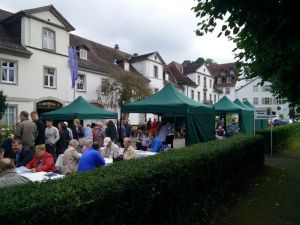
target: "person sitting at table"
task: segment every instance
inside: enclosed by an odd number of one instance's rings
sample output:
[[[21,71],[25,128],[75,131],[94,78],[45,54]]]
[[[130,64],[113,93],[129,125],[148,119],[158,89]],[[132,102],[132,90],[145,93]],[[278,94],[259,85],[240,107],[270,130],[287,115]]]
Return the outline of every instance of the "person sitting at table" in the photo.
[[[159,152],[163,150],[163,146],[162,142],[159,137],[155,137],[155,134],[154,133],[150,133],[148,138],[149,138],[150,143],[149,146],[149,150],[152,152]]]
[[[14,156],[16,167],[24,166],[30,161],[33,159],[33,154],[31,150],[29,149],[23,149],[22,142],[19,138],[14,138],[12,142],[12,149],[15,154],[15,158]]]
[[[136,158],[136,154],[134,149],[131,144],[131,139],[129,137],[125,137],[127,138],[124,138],[123,143],[124,147],[123,156],[123,160],[129,160],[135,158]]]
[[[222,126],[220,125],[219,125],[216,130],[216,134],[215,135],[217,140],[220,140],[224,138],[226,133]]]
[[[94,143],[93,143],[91,147],[84,152],[79,162],[78,169],[77,171],[79,172],[83,172],[94,169],[95,168],[100,167],[105,165],[105,161],[103,156],[101,155],[99,151],[100,147],[100,144],[96,142]],[[88,140],[86,141],[90,141],[92,140]]]
[[[104,140],[104,146],[101,151],[101,154],[106,158],[110,157],[115,158],[117,158],[119,155],[119,148],[117,144],[113,143],[110,137],[105,137]]]
[[[53,172],[55,169],[54,160],[52,154],[46,152],[46,148],[45,144],[40,144],[42,145],[37,145],[35,148],[35,155],[33,159],[26,165],[27,168],[31,170],[31,172],[42,172],[40,171],[49,172]]]
[[[29,179],[20,175],[16,172],[13,159],[7,158],[3,158],[1,159],[0,160],[0,187],[6,187],[11,186],[24,184],[32,181],[29,180]]]
[[[68,147],[65,151],[63,155],[63,174],[65,175],[69,175],[75,173],[77,170],[79,161],[81,157],[81,154],[78,153],[77,150],[79,143],[76,139],[72,139],[74,140],[71,140]]]

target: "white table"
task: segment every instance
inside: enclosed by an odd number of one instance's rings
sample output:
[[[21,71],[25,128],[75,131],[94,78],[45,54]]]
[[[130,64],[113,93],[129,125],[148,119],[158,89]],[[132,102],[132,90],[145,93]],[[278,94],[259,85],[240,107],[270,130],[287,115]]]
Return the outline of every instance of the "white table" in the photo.
[[[154,155],[158,154],[155,152],[145,151],[139,150],[135,150],[136,156],[137,158],[146,157]]]
[[[28,171],[24,171],[24,168],[22,171],[22,168],[16,168],[17,173],[22,176],[26,177],[32,181],[40,181],[52,180],[62,178],[65,176],[63,175],[57,174],[50,172],[52,173],[42,172],[37,172],[33,173]],[[46,177],[47,173],[48,175],[53,174],[53,176],[47,176]]]

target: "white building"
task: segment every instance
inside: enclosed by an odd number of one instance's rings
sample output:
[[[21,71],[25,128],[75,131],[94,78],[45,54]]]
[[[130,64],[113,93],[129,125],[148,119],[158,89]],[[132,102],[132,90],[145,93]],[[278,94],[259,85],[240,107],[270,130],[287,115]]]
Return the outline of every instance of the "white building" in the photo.
[[[281,99],[275,98],[271,92],[271,83],[267,82],[264,83],[264,85],[260,85],[261,81],[261,79],[257,77],[256,78],[250,79],[244,79],[240,81],[237,82],[236,86],[236,90],[235,90],[237,98],[241,100],[241,101],[245,101],[247,100],[256,107],[258,108],[263,107],[271,107],[272,109],[272,114],[278,116],[283,114],[284,118],[289,118],[289,110],[288,103],[283,99]]]

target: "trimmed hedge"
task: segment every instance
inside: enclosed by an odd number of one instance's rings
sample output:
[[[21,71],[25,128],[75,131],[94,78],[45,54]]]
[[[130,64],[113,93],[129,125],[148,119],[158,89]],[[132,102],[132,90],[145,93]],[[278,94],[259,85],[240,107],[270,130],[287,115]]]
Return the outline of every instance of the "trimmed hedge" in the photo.
[[[295,136],[300,135],[300,123],[292,123],[294,124],[283,125],[276,127],[272,127],[273,152],[278,152],[279,150],[283,150],[290,142]],[[270,134],[271,130],[270,128],[265,128],[267,129],[259,130],[255,133],[264,137],[266,142],[265,151],[266,152],[270,153],[271,145],[271,138]]]
[[[85,173],[79,174],[59,180],[28,184],[22,186],[0,189],[0,218],[1,224],[42,224],[46,223],[57,224],[108,224],[112,225],[125,224],[195,224],[207,224],[204,219],[213,211],[229,199],[232,192],[239,189],[245,181],[254,176],[263,167],[264,157],[264,140],[262,136],[254,135],[237,135],[233,137],[219,141],[214,141],[198,144],[150,157],[117,163]]]

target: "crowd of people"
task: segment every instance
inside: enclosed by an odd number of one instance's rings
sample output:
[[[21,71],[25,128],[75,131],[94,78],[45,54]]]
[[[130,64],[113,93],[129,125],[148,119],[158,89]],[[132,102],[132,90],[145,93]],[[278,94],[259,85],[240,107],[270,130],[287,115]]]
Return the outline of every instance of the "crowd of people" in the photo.
[[[107,121],[105,128],[103,123],[93,123],[83,127],[78,119],[74,120],[70,129],[68,122],[58,122],[57,127],[53,125],[53,121],[50,117],[43,122],[39,117],[37,112],[31,112],[31,121],[28,112],[22,111],[19,116],[20,120],[16,125],[14,133],[2,143],[0,150],[0,183],[5,186],[27,182],[29,181],[15,172],[15,167],[25,167],[33,173],[38,172],[60,172],[65,175],[69,175],[74,173],[87,171],[105,165],[105,158],[112,158],[113,162],[123,160],[128,160],[136,158],[136,154],[135,149],[132,145],[132,138],[135,138],[136,145],[136,149],[154,152],[159,152],[164,149],[166,142],[166,138],[170,132],[170,124],[163,121],[159,122],[155,118],[151,125],[148,123],[151,119],[144,125],[138,127],[135,137],[132,137],[132,128],[128,120],[124,119],[115,124],[112,120]],[[61,156],[63,167],[61,171],[54,165],[59,156]]]

